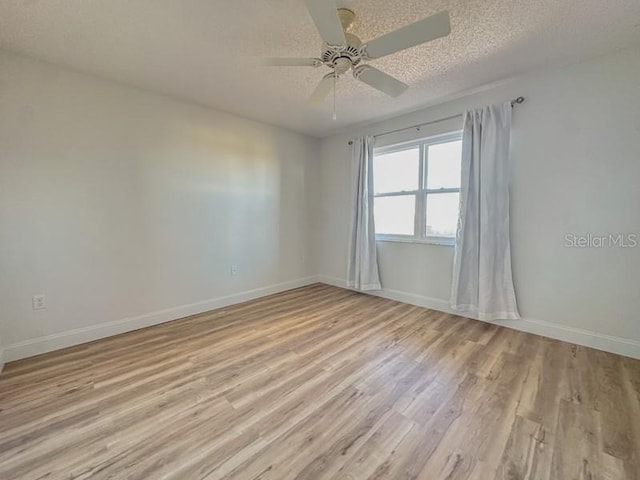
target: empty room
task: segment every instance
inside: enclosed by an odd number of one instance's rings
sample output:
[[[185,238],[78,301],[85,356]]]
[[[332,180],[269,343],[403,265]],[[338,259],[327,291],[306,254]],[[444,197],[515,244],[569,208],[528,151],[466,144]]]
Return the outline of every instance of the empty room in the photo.
[[[640,2],[636,0],[0,0],[0,480],[130,479],[135,480],[270,479],[573,480],[640,480]]]

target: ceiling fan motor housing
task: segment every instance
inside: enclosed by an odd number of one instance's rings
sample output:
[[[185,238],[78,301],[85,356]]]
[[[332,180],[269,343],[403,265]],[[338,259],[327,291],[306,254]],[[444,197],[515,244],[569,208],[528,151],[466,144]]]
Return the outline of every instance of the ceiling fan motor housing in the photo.
[[[362,44],[361,40],[353,34],[345,33],[347,44],[346,46],[333,46],[325,44],[321,58],[325,65],[335,69],[338,74],[342,74],[352,67],[358,65],[363,58],[360,48]]]

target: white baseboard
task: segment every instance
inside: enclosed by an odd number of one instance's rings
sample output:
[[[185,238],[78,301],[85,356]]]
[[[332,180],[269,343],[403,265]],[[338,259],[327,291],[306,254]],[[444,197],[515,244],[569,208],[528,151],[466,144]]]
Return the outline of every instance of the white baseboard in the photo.
[[[220,297],[137,316],[122,319],[81,328],[16,343],[4,346],[4,361],[9,362],[64,348],[139,329],[186,317],[265,296],[308,285],[319,281],[317,275],[303,278]]]
[[[0,373],[5,363],[123,333],[193,315],[319,282],[347,289],[345,280],[334,277],[319,275],[299,279],[181,306],[64,332],[12,344],[0,348]],[[538,320],[528,319],[488,322],[518,330],[635,358],[640,358],[640,342],[633,340]],[[449,308],[448,301],[391,289],[382,288],[384,290],[366,293],[443,312],[457,314]]]
[[[593,348],[634,358],[640,359],[640,341],[618,337],[544,321],[529,319],[521,319],[519,320],[505,320],[488,322],[517,330]],[[447,301],[391,289],[384,288],[380,291],[368,291],[364,293],[447,313],[456,314],[449,306]],[[347,289],[346,280],[324,275],[319,275],[318,280],[323,283]]]

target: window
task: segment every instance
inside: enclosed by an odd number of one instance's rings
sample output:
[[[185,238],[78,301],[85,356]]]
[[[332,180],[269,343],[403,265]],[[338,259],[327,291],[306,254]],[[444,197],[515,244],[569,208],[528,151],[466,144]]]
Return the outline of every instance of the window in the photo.
[[[374,210],[377,239],[432,243],[453,244],[456,232],[458,218],[461,168],[461,132],[456,132],[419,141],[375,149],[373,166],[374,178]]]

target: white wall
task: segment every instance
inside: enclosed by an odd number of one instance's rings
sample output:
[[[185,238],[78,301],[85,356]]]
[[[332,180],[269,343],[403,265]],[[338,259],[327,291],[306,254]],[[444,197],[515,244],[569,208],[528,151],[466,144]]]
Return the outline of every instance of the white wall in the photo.
[[[13,54],[0,52],[0,333],[8,360],[163,321],[308,282],[314,271],[308,212],[313,211],[317,189],[319,140],[281,129],[106,81]],[[34,311],[30,303],[33,294],[47,294],[48,309]],[[238,264],[239,276],[231,279],[230,264]]]
[[[510,99],[523,94],[528,100],[514,110],[512,150],[513,166],[511,189],[512,249],[515,286],[521,313],[526,321],[504,323],[527,330],[640,356],[640,248],[570,249],[564,247],[566,233],[633,233],[640,234],[640,50],[624,52],[558,70],[526,76],[492,89],[363,128],[354,129],[324,140],[322,146],[322,204],[321,223],[317,230],[320,240],[319,264],[326,281],[340,284],[345,276],[349,212],[349,180],[350,148],[346,141],[363,134],[376,134],[461,113],[467,108]],[[379,242],[378,249],[382,280],[386,295],[446,310],[450,287],[453,247]]]

